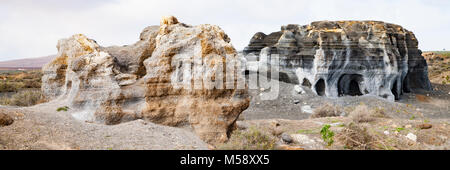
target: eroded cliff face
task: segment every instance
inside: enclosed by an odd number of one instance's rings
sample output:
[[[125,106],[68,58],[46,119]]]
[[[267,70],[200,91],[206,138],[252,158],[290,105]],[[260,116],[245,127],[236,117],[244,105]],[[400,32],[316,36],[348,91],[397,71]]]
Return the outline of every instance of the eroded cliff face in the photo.
[[[268,62],[279,59],[279,68],[281,72],[291,76],[287,76],[289,81],[312,87],[310,88],[319,95],[334,97],[345,95],[357,95],[372,94],[391,100],[398,99],[402,93],[418,89],[432,90],[427,73],[427,64],[418,48],[418,42],[413,33],[398,25],[375,21],[320,21],[305,25],[292,25],[282,26],[281,31],[266,35],[262,33],[256,33],[251,40],[249,45],[244,50],[245,55],[253,54],[259,56],[259,60],[267,60]]]
[[[99,122],[107,124],[115,124],[129,120],[142,119],[170,126],[190,126],[206,142],[213,143],[226,141],[240,113],[248,107],[249,99],[246,86],[239,83],[245,81],[240,74],[239,58],[228,37],[218,26],[206,25],[191,26],[178,22],[176,17],[163,17],[159,26],[151,26],[144,29],[140,36],[140,40],[134,44],[126,46],[101,47],[94,41],[80,34],[59,41],[57,46],[58,50],[57,57],[43,68],[44,72],[42,90],[47,98],[66,101],[70,107],[79,111],[73,116],[82,120]],[[220,79],[219,75],[227,78]]]

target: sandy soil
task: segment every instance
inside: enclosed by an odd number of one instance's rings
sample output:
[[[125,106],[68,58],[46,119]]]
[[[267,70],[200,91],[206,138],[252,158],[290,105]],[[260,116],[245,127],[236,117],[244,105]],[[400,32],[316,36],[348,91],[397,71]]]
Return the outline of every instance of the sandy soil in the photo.
[[[24,108],[4,107],[0,107],[0,111],[14,117],[15,121],[12,125],[4,127],[0,127],[0,149],[85,149],[113,150],[118,149],[162,149],[166,150],[177,149],[208,149],[208,145],[201,140],[192,132],[187,129],[178,128],[163,126],[140,120],[133,121],[111,126],[93,123],[81,122],[72,117],[70,109],[66,112],[62,111],[58,112],[55,110],[61,105],[57,102],[53,102]]]

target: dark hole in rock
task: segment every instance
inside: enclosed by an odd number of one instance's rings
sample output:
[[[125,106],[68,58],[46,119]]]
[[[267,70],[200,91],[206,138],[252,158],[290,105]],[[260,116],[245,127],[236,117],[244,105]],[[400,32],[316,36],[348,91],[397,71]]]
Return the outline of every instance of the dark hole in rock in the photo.
[[[312,86],[309,80],[305,78],[304,77],[302,84],[300,85],[305,86],[310,88]]]
[[[291,81],[287,73],[281,72],[279,72],[279,81],[286,82],[287,83],[291,83]]]
[[[358,96],[363,95],[360,89],[360,84],[363,80],[363,79],[362,75],[356,74],[343,74],[338,81],[338,95],[340,96],[347,95],[354,96]]]
[[[67,84],[67,88],[70,89],[72,85],[72,81],[68,81]]]
[[[399,95],[397,91],[397,81],[395,81],[391,89],[392,94],[395,96],[395,100],[398,100],[399,99]]]
[[[423,77],[423,73],[419,72],[411,71],[413,72],[408,72],[403,81],[403,87],[402,87],[404,92],[408,93],[415,90],[416,89],[424,89],[425,84],[424,86],[423,81],[424,83]]]
[[[359,83],[355,80],[351,80],[350,83],[349,92],[348,94],[352,96],[362,95],[362,94],[359,87]]]
[[[403,81],[403,85],[402,88],[403,92],[408,93],[412,92],[411,91],[411,90],[408,83],[409,82],[408,78],[409,80],[408,74],[407,74],[404,79]]]
[[[315,84],[315,88],[316,92],[319,96],[323,96],[325,93],[325,83],[323,79],[319,79],[319,81]]]
[[[143,59],[142,62],[140,62],[137,72],[136,71],[137,78],[141,78],[145,76],[147,72],[146,69],[146,68],[143,63]]]

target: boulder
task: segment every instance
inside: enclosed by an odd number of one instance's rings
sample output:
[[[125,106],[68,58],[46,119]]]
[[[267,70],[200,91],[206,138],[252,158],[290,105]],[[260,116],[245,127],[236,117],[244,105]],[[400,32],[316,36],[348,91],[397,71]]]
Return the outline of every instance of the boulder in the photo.
[[[426,123],[421,124],[417,125],[418,128],[423,129],[428,129],[432,128],[432,124]]]
[[[299,85],[295,85],[294,87],[294,91],[298,94],[305,94],[306,93],[303,88]]]
[[[417,141],[417,136],[416,135],[412,133],[408,133],[406,136],[406,138],[407,138],[415,142]]]
[[[4,113],[0,113],[0,127],[3,126],[7,126],[11,125],[14,121],[14,119],[10,116]]]
[[[90,39],[80,34],[59,41],[57,46],[58,50],[57,57],[43,68],[44,74],[42,88],[45,97],[49,99],[55,99],[66,102],[69,107],[78,110],[77,117],[91,121],[112,125],[131,120],[142,119],[169,126],[190,126],[204,140],[210,143],[223,142],[227,140],[230,133],[235,127],[235,123],[240,113],[248,107],[249,103],[245,78],[241,77],[241,68],[238,56],[227,35],[218,26],[206,25],[192,26],[179,22],[174,16],[162,18],[160,26],[151,26],[144,29],[140,36],[140,40],[133,45],[103,47],[97,44],[95,40]]]
[[[281,136],[281,140],[286,143],[289,144],[293,142],[293,141],[292,137],[288,134],[286,133],[282,133]]]
[[[431,85],[428,76],[427,64],[418,47],[418,41],[413,33],[398,25],[377,21],[320,21],[305,25],[292,25],[282,26],[280,31],[266,35],[262,33],[256,33],[252,38],[249,45],[244,49],[243,54],[247,56],[258,56],[260,61],[267,61],[269,66],[274,60],[278,60],[280,75],[284,74],[294,83],[310,87],[317,95],[335,97],[346,95],[361,95],[370,94],[393,100],[398,99],[401,94],[419,89],[431,90]],[[297,76],[288,76],[293,74]]]

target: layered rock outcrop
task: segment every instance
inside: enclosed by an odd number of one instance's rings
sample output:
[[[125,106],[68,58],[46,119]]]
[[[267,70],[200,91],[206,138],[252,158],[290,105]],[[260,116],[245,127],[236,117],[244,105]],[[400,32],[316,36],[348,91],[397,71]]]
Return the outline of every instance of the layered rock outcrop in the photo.
[[[305,25],[292,25],[282,26],[280,31],[266,35],[260,32],[255,34],[250,41],[249,45],[243,51],[244,55],[251,56],[251,54],[258,56],[260,60],[270,62],[274,60],[279,60],[279,70],[287,75],[287,81],[311,86],[312,90],[319,95],[334,97],[345,95],[359,95],[370,94],[380,96],[391,100],[398,99],[403,92],[409,92],[416,89],[432,90],[427,73],[427,64],[418,47],[418,41],[413,33],[398,25],[375,21],[320,21]]]
[[[79,111],[73,115],[79,119],[99,122],[107,124],[115,124],[129,120],[142,119],[161,124],[172,126],[190,126],[206,142],[213,143],[226,141],[240,113],[248,107],[249,103],[246,86],[239,83],[244,81],[240,74],[239,58],[228,37],[218,26],[206,25],[191,26],[178,22],[176,17],[163,17],[159,26],[151,26],[144,29],[140,36],[140,40],[134,44],[123,46],[102,47],[93,40],[79,34],[59,41],[57,46],[58,50],[57,57],[43,68],[44,72],[42,90],[47,98],[66,101],[69,107]],[[227,78],[220,79],[219,75]]]

